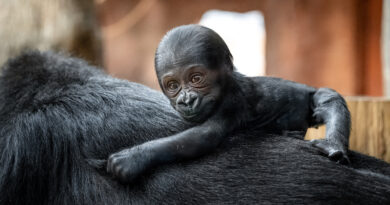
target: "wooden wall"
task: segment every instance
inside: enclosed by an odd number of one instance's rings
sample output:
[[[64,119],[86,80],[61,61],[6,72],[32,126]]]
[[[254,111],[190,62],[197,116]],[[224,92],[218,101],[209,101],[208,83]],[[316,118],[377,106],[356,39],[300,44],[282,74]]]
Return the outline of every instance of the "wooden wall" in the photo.
[[[271,0],[194,0],[190,1],[174,0],[110,0],[98,5],[99,14],[104,34],[104,59],[109,72],[115,76],[139,82],[158,89],[153,67],[154,52],[160,39],[169,29],[182,24],[197,23],[204,12],[211,9],[217,9],[241,12],[256,10],[263,12],[266,26],[266,75],[281,77],[318,87],[324,86],[333,88],[345,95],[369,95],[378,96],[382,95],[380,48],[380,32],[382,5],[382,0],[314,0],[285,0],[281,1]]]
[[[380,47],[381,1],[358,1],[354,0],[332,1],[317,1],[303,0],[301,1],[283,1],[284,3],[278,4],[274,1],[267,6],[265,15],[267,24],[267,74],[281,77],[319,87],[324,86],[331,87],[346,95],[371,95],[378,96],[382,95]]]

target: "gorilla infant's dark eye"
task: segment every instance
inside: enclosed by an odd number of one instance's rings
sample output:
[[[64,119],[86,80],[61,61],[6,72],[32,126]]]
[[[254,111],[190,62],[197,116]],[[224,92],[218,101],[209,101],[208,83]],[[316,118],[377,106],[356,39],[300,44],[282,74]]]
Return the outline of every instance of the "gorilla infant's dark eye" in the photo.
[[[204,77],[200,74],[195,74],[191,76],[191,83],[199,83],[203,78]]]
[[[178,89],[179,87],[179,86],[178,82],[174,81],[170,81],[167,83],[167,87],[170,91],[174,91]]]

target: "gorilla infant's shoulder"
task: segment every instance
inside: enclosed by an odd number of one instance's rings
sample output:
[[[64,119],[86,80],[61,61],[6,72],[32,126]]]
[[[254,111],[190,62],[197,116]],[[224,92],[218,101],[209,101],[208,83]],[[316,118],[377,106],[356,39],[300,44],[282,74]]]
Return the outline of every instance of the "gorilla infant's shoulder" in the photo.
[[[304,92],[308,92],[311,93],[317,90],[313,87],[307,85],[292,81],[280,78],[274,77],[262,76],[260,77],[249,77],[256,85],[263,89],[272,91],[273,90],[281,90],[279,89],[286,90],[284,89],[291,90],[300,90]]]

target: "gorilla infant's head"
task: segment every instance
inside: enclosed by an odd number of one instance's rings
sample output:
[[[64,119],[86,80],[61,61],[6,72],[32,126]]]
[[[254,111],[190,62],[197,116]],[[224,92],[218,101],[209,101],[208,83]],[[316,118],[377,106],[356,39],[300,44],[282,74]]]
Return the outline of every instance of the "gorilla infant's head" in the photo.
[[[160,86],[165,95],[170,99],[171,104],[181,115],[186,120],[197,122],[202,122],[212,115],[215,108],[222,99],[225,85],[233,70],[232,56],[226,44],[218,34],[209,28],[197,25],[183,25],[175,28],[169,31],[162,39],[157,49],[155,57],[155,67]]]

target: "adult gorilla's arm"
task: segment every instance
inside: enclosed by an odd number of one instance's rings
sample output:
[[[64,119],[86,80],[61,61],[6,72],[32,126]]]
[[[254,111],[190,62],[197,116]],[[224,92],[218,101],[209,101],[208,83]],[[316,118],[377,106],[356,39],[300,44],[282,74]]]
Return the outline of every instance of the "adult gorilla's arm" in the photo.
[[[213,153],[197,160],[160,167],[146,174],[130,185],[121,185],[107,175],[104,169],[95,169],[92,165],[98,165],[100,159],[106,159],[110,154],[120,150],[155,138],[169,136],[190,127],[172,109],[162,94],[137,84],[109,77],[80,60],[49,53],[31,52],[7,62],[0,78],[0,204],[143,204],[147,203],[170,204],[197,204],[212,203],[235,204],[239,202],[253,204],[257,202],[282,203],[317,203],[346,202],[366,204],[375,203],[390,204],[390,165],[382,161],[352,152],[350,153],[351,167],[339,165],[320,155],[308,143],[297,138],[271,135],[252,130],[239,132],[230,137]]]

